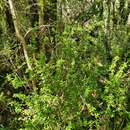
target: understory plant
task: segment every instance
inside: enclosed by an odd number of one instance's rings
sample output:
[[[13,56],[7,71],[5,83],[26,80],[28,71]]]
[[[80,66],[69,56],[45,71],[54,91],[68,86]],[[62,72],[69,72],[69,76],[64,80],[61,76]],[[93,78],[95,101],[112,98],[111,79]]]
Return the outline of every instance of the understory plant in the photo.
[[[98,38],[94,38],[90,37],[82,27],[78,26],[74,27],[73,29],[68,26],[63,34],[59,36],[59,41],[56,49],[52,57],[48,63],[46,63],[45,54],[43,53],[39,54],[33,63],[33,69],[31,70],[26,69],[23,77],[19,76],[15,73],[10,74],[6,77],[16,91],[13,95],[11,100],[8,105],[10,106],[12,113],[15,113],[15,116],[13,120],[14,124],[18,124],[16,129],[23,130],[62,130],[82,130],[86,129],[91,130],[97,129],[98,130],[121,130],[126,127],[127,122],[129,122],[128,112],[127,108],[128,82],[129,77],[127,74],[129,70],[129,66],[127,62],[122,62],[118,56],[114,57],[111,64],[105,64],[104,60],[106,60],[101,54],[97,52],[102,43],[102,34],[99,33]],[[78,35],[80,40],[76,41],[73,37],[77,38]],[[10,128],[14,127],[12,122]],[[103,49],[101,52],[105,53]],[[86,34],[89,37],[85,37]],[[66,33],[68,31],[71,33]],[[98,43],[98,45],[93,45]]]

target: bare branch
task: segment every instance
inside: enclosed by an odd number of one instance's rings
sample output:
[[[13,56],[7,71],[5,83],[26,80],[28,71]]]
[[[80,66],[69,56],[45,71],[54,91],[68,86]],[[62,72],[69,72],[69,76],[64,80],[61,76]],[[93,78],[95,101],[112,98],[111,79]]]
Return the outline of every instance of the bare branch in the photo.
[[[28,55],[27,51],[27,47],[26,42],[24,38],[20,32],[18,25],[17,18],[15,12],[14,6],[13,5],[13,1],[12,0],[8,0],[11,13],[13,20],[15,31],[17,37],[21,43],[22,45],[25,58],[27,65],[29,69],[33,69],[31,68],[31,64],[30,64]]]

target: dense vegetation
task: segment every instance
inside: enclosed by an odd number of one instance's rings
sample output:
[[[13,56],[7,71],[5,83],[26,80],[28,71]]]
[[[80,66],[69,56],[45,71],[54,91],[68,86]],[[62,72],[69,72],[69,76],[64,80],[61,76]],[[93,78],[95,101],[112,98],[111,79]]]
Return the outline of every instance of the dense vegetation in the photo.
[[[130,48],[130,2],[126,0],[0,0],[0,130],[130,130]]]

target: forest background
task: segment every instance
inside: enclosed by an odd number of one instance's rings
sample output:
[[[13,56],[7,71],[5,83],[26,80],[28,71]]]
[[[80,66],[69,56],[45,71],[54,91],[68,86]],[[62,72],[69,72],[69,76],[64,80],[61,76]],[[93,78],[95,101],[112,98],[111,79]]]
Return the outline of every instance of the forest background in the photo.
[[[0,3],[0,130],[130,130],[130,47],[130,0],[1,0]]]

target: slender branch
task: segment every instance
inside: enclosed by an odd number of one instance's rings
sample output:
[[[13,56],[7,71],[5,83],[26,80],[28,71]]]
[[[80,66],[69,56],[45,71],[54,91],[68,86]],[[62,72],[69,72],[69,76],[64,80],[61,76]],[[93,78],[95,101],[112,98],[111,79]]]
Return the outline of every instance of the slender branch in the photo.
[[[31,67],[31,63],[30,65],[28,54],[27,51],[27,47],[26,42],[24,38],[20,32],[18,25],[17,18],[15,12],[14,6],[13,5],[13,1],[12,0],[8,0],[9,5],[11,13],[13,20],[13,22],[15,30],[16,35],[19,40],[20,41],[22,45],[25,58],[27,65],[30,70],[32,69]]]
[[[107,13],[107,15],[105,17],[105,32],[104,41],[104,45],[106,53],[106,56],[108,63],[111,63],[112,58],[111,51],[110,36],[110,16],[111,12],[110,8],[111,4],[111,1],[107,0],[105,4],[104,2],[105,6],[104,4],[104,9]]]
[[[44,22],[44,12],[46,1],[47,0],[40,0],[39,3],[40,7],[39,14],[39,26],[43,24]]]

